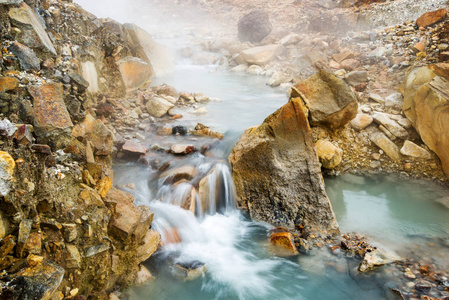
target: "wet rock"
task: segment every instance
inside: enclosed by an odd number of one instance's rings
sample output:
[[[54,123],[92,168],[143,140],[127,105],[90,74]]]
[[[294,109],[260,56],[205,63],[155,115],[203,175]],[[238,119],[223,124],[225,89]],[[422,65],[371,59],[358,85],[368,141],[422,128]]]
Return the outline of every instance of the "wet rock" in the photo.
[[[281,50],[281,46],[277,45],[267,45],[265,46],[261,46],[247,49],[242,51],[241,54],[246,63],[251,64],[258,65],[262,66],[265,65],[274,59],[275,56],[279,54]]]
[[[9,153],[2,151],[0,151],[0,195],[3,196],[7,196],[11,190],[12,188],[13,182],[13,178],[15,166],[16,165],[14,160]]]
[[[154,117],[161,117],[167,114],[167,112],[175,106],[174,104],[161,97],[151,97],[146,104],[146,108],[149,114]]]
[[[388,131],[396,137],[403,139],[406,139],[408,136],[408,132],[401,126],[391,119],[386,114],[382,113],[377,113],[373,115],[373,117],[374,121],[378,124],[380,124],[384,126]]]
[[[56,51],[42,23],[39,19],[34,10],[23,2],[20,6],[14,7],[9,10],[9,16],[13,24],[19,28],[20,28],[21,32],[18,37],[19,41],[33,48],[39,48],[49,52],[54,55],[56,55]]]
[[[35,113],[34,124],[35,132],[39,143],[49,144],[58,149],[68,146],[70,144],[72,127],[73,125],[70,116],[64,103],[62,84],[50,83],[39,86],[29,86],[28,90],[34,101],[34,109]]]
[[[205,264],[199,261],[195,261],[191,262],[187,262],[179,263],[174,266],[175,275],[176,275],[187,281],[189,280],[193,280],[201,276],[205,273],[207,269]]]
[[[193,179],[193,178],[196,174],[196,169],[194,166],[186,165],[178,168],[176,168],[170,169],[164,172],[160,175],[161,178],[168,177],[170,177],[174,183],[175,182],[184,179],[189,180]]]
[[[128,139],[122,147],[122,150],[125,151],[138,154],[145,154],[147,151],[147,149],[140,144],[132,141]]]
[[[396,145],[381,132],[377,130],[373,130],[370,134],[369,136],[370,140],[386,153],[392,160],[398,161],[402,159],[401,153]]]
[[[345,82],[327,71],[321,70],[320,72],[294,86],[291,93],[291,97],[300,97],[306,102],[309,109],[309,119],[312,126],[321,124],[333,129],[341,127],[345,125],[356,117],[358,108],[356,96]]]
[[[416,21],[416,25],[420,28],[425,28],[429,26],[433,25],[447,18],[447,10],[443,8],[442,9],[436,10],[437,11],[428,12],[420,16]]]
[[[150,272],[145,266],[141,265],[139,266],[139,270],[137,273],[136,278],[134,282],[134,286],[141,286],[146,284],[150,281],[154,279],[154,278]]]
[[[220,139],[220,140],[224,138],[224,135],[220,133],[213,131],[207,126],[204,125],[200,123],[199,123],[195,126],[195,130],[191,131],[191,134],[198,136],[205,136]]]
[[[142,262],[147,260],[157,249],[161,241],[161,235],[156,231],[152,229],[148,230],[142,242],[138,247],[136,253],[136,259],[138,262]]]
[[[54,292],[56,291],[61,283],[65,272],[62,267],[42,257],[32,255],[27,258],[28,266],[13,276],[13,278],[2,292],[2,296],[6,297],[5,299],[17,300],[24,299],[49,300]]]
[[[16,78],[10,77],[0,77],[0,92],[4,92],[16,89],[16,88],[18,85],[18,81]]]
[[[67,255],[66,263],[66,267],[69,269],[76,269],[81,267],[81,256],[76,246],[72,245],[66,245]]]
[[[285,250],[285,254],[292,255],[298,255],[299,253],[297,249],[296,248],[294,241],[293,234],[289,232],[275,232],[270,235],[270,243]]]
[[[388,253],[385,251],[378,248],[370,252],[366,253],[362,262],[359,266],[358,270],[361,272],[365,272],[381,266],[395,262],[401,260],[401,258],[397,255],[393,253]]]
[[[412,70],[407,76],[404,81],[401,90],[404,96],[403,110],[408,119],[412,122],[413,126],[419,134],[422,140],[431,150],[437,154],[441,161],[445,174],[449,176],[449,110],[449,98],[447,94],[449,87],[447,69],[445,65],[432,65]]]
[[[7,49],[19,59],[20,66],[23,71],[34,70],[40,70],[40,67],[39,60],[33,50],[24,45],[21,44],[17,42],[15,42]]]
[[[126,57],[117,62],[120,72],[123,81],[127,90],[131,91],[143,86],[150,84],[152,79],[153,74],[153,70],[151,65],[141,59],[134,57]]]
[[[194,146],[193,145],[175,144],[170,147],[170,152],[173,154],[181,155],[185,155],[190,154],[196,151]]]
[[[330,141],[324,140],[318,140],[316,144],[317,151],[319,159],[323,167],[327,169],[332,169],[339,165],[341,163],[342,159],[343,150],[333,145]]]
[[[187,134],[187,130],[186,126],[182,126],[180,125],[178,126],[174,126],[172,129],[172,134],[174,135],[178,134],[183,136]]]
[[[370,115],[364,114],[358,114],[350,123],[353,128],[358,131],[360,131],[371,125],[374,119]]]
[[[247,14],[240,19],[238,23],[238,37],[241,42],[245,42],[248,41],[252,43],[256,43],[261,42],[264,38],[270,34],[272,27],[268,15],[264,12],[259,10],[255,10]]]
[[[251,217],[256,220],[262,220],[276,225],[292,227],[296,224],[308,225],[314,230],[320,230],[331,233],[339,232],[338,227],[328,198],[325,192],[318,157],[313,143],[313,139],[306,115],[306,108],[302,99],[294,98],[266,119],[261,125],[247,129],[235,145],[229,158],[233,168],[233,175],[236,188],[238,206],[249,212]]]
[[[408,156],[417,158],[430,159],[432,158],[431,154],[428,151],[412,142],[408,140],[406,140],[403,146],[400,150],[401,154]]]

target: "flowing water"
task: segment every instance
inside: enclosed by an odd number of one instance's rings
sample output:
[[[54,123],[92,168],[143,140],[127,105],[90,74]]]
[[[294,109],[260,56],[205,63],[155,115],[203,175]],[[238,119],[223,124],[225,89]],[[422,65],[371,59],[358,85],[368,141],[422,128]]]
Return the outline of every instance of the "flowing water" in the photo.
[[[131,299],[360,299],[390,299],[389,288],[401,284],[393,280],[396,274],[388,268],[370,275],[362,275],[357,272],[357,261],[331,255],[327,249],[315,251],[310,255],[288,258],[278,257],[267,241],[272,227],[268,224],[252,221],[235,207],[232,180],[226,159],[235,141],[245,128],[258,124],[267,116],[286,102],[287,98],[284,91],[270,88],[265,85],[266,78],[232,74],[226,71],[216,71],[216,66],[193,66],[184,65],[178,66],[175,74],[157,80],[156,84],[167,83],[183,91],[202,91],[209,96],[221,98],[221,102],[211,102],[207,105],[208,113],[201,116],[190,114],[188,109],[181,112],[187,117],[172,123],[191,126],[201,121],[216,130],[227,132],[225,139],[207,156],[196,154],[183,158],[172,158],[170,169],[161,173],[139,163],[124,163],[116,165],[115,183],[136,196],[136,205],[149,205],[155,215],[152,227],[161,233],[164,246],[146,263],[156,277],[154,281],[143,287],[132,289]],[[332,202],[342,232],[357,232],[368,236],[373,243],[404,256],[415,255],[445,268],[449,267],[449,226],[448,191],[438,186],[425,182],[412,182],[388,176],[365,176],[346,175],[326,179],[327,191]],[[207,267],[200,277],[191,280],[185,279],[175,265],[194,264],[199,262]],[[197,170],[191,177],[174,183],[171,171],[187,165]],[[167,145],[178,142],[199,143],[196,138],[176,136],[164,139]],[[205,196],[191,191],[193,187],[200,185],[204,178]],[[153,137],[148,137],[149,146]]]

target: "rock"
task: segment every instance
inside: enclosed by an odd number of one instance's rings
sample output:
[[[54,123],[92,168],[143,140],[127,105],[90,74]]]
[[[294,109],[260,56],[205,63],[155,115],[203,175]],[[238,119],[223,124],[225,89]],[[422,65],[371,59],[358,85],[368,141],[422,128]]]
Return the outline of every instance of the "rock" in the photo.
[[[364,114],[358,114],[350,123],[353,128],[358,131],[360,131],[371,125],[374,119],[370,115]]]
[[[360,265],[359,266],[358,270],[361,272],[365,272],[381,266],[395,262],[401,260],[401,258],[395,254],[393,253],[388,253],[378,248],[372,251],[365,254],[364,259]]]
[[[368,82],[368,73],[365,71],[352,71],[345,75],[345,80],[352,86],[356,86],[360,84]]]
[[[201,262],[197,261],[192,261],[194,262],[189,262],[177,263],[174,267],[175,274],[179,277],[187,281],[189,280],[193,280],[201,276],[205,273],[207,269],[205,264]]]
[[[170,147],[170,152],[173,154],[183,155],[190,154],[194,152],[195,152],[195,147],[192,145],[179,144],[175,144]]]
[[[404,97],[403,108],[404,113],[411,122],[423,141],[431,151],[437,154],[441,161],[445,174],[449,177],[449,97],[447,93],[449,87],[447,71],[447,66],[444,64],[439,64],[418,68],[411,71],[406,77],[401,88]]]
[[[273,87],[275,87],[279,86],[283,83],[285,83],[289,82],[293,80],[292,76],[286,73],[281,72],[277,72],[273,74],[269,80],[268,84]]]
[[[42,237],[40,233],[36,232],[31,232],[33,233],[30,233],[21,251],[20,256],[24,256],[25,252],[27,254],[34,254],[38,255],[41,253],[42,249],[41,245],[42,243]]]
[[[28,90],[33,98],[35,115],[34,122],[35,133],[39,143],[48,144],[55,148],[59,149],[68,146],[71,140],[72,127],[73,125],[70,116],[64,103],[63,94],[63,89],[61,84],[51,83],[50,83],[39,86],[29,86]]]
[[[403,139],[405,139],[408,137],[408,133],[406,130],[393,120],[389,118],[387,114],[381,113],[377,113],[373,115],[373,117],[374,121],[378,124],[380,124],[384,126],[388,131],[396,137]]]
[[[16,89],[16,88],[18,85],[18,81],[16,78],[10,77],[0,77],[0,92],[4,92]]]
[[[356,69],[360,64],[361,63],[357,60],[353,59],[347,59],[343,61],[342,60],[341,65],[340,63],[341,67],[347,71],[352,71]]]
[[[72,70],[70,70],[67,74],[76,85],[77,85],[79,92],[81,92],[81,93],[88,89],[89,85],[90,85],[88,81],[81,75],[77,73]]]
[[[64,232],[64,237],[65,241],[69,243],[74,241],[77,238],[78,234],[77,225],[75,224],[63,224]]]
[[[340,64],[345,60],[352,59],[355,57],[355,53],[351,51],[347,50],[346,50],[332,56],[333,59],[339,64]]]
[[[430,12],[425,13],[419,17],[416,21],[416,25],[420,28],[425,28],[432,25],[437,23],[447,18],[447,10],[443,8],[438,10]]]
[[[272,27],[268,15],[264,12],[259,10],[255,10],[245,15],[239,20],[238,25],[238,37],[241,42],[245,42],[248,41],[252,43],[257,43],[262,41],[266,37],[271,33]]]
[[[93,61],[87,61],[81,63],[82,76],[87,82],[88,83],[87,88],[88,92],[92,93],[96,93],[99,92],[98,75],[95,64]]]
[[[285,254],[292,255],[298,255],[299,253],[297,249],[296,248],[294,241],[293,234],[289,232],[275,232],[270,235],[270,243],[283,249]]]
[[[385,98],[385,107],[389,108],[391,107],[399,109],[402,107],[403,98],[401,93],[394,93]]]
[[[134,286],[138,287],[146,284],[150,281],[154,280],[154,278],[150,272],[145,266],[141,265],[139,266],[139,270],[137,273],[136,278],[134,282]]]
[[[140,87],[142,87],[151,83],[153,72],[152,66],[147,62],[135,57],[125,57],[118,61],[117,64],[119,68],[121,76],[127,90],[128,91],[132,91]]]
[[[176,182],[183,179],[190,180],[194,179],[193,178],[196,174],[196,168],[193,166],[189,165],[185,165],[177,168],[170,169],[164,172],[159,176],[162,178],[167,177],[171,178],[173,182]]]
[[[188,131],[187,132],[187,127],[185,126],[180,125],[172,127],[172,133],[173,135],[177,135],[178,134],[183,136],[186,135]]]
[[[17,42],[15,42],[9,46],[8,50],[13,54],[19,59],[20,66],[23,71],[36,70],[40,70],[40,67],[39,60],[33,50],[24,45]]]
[[[101,121],[96,119],[91,115],[87,113],[83,121],[74,126],[72,133],[73,137],[84,140],[88,141],[92,144],[94,153],[96,155],[108,155],[112,153],[114,138],[112,133]]]
[[[203,107],[199,108],[193,111],[192,113],[200,115],[202,114],[206,114],[207,113],[207,109],[206,107]]]
[[[216,132],[211,130],[209,127],[204,125],[200,123],[199,123],[195,126],[195,130],[193,130],[192,129],[191,134],[198,136],[206,136],[219,139],[222,140],[224,137],[225,136],[221,133]]]
[[[4,217],[2,213],[0,211],[0,239],[4,239],[9,231],[9,224],[8,219]]]
[[[369,100],[371,100],[381,104],[385,104],[385,100],[379,95],[371,93],[370,95],[369,93]]]
[[[87,258],[94,256],[101,253],[109,250],[110,248],[111,247],[107,244],[104,243],[93,246],[92,246],[86,249],[85,254],[84,256]]]
[[[125,151],[138,154],[144,154],[147,152],[147,148],[143,147],[141,144],[134,142],[128,139],[122,147],[122,150]]]
[[[275,56],[278,55],[281,50],[282,46],[276,45],[265,45],[267,46],[262,46],[250,48],[242,51],[241,54],[246,63],[251,64],[259,65],[261,66],[265,65],[274,59]]]
[[[11,123],[8,119],[3,119],[5,120],[0,120],[0,135],[9,137],[13,135],[17,130],[17,127]]]
[[[131,202],[124,201],[119,199],[116,205],[116,212],[112,219],[109,225],[111,231],[117,236],[123,240],[125,240],[133,234],[137,227],[140,219],[140,213],[136,206]]]
[[[316,146],[319,159],[323,167],[327,169],[332,169],[339,165],[341,163],[342,159],[343,150],[333,145],[330,141],[324,140],[319,140],[316,142]]]
[[[167,114],[167,112],[175,106],[175,105],[164,99],[160,97],[153,97],[149,99],[149,100],[146,104],[146,108],[149,114],[154,117],[161,117]]]
[[[430,153],[428,151],[412,142],[408,140],[406,140],[403,146],[400,150],[401,154],[412,157],[426,159],[431,159],[432,157]]]
[[[16,165],[14,160],[9,153],[2,151],[0,151],[0,195],[4,197],[8,195],[11,190],[13,185],[14,173],[15,165]]]
[[[148,230],[142,242],[138,247],[136,253],[136,260],[139,262],[143,262],[147,260],[157,249],[161,241],[161,237],[159,233],[153,229],[149,229],[151,230]]]
[[[370,140],[386,153],[392,160],[396,161],[400,161],[402,158],[401,154],[397,146],[381,132],[376,129],[371,132],[369,136]]]
[[[306,102],[309,109],[309,118],[311,126],[318,125],[324,125],[332,129],[340,128],[356,117],[358,108],[357,100],[356,96],[345,82],[327,71],[321,70],[321,71],[298,84],[292,88],[291,97],[300,97]]]
[[[80,268],[81,266],[81,256],[76,246],[72,245],[66,245],[67,255],[66,263],[66,267],[69,269],[73,269]]]
[[[263,74],[264,70],[261,66],[257,65],[252,65],[246,69],[246,73],[251,74],[249,75],[254,75],[258,76]]]
[[[162,45],[154,41],[151,35],[147,32],[135,24],[125,23],[123,26],[125,32],[129,39],[134,51],[136,51],[141,58],[147,63],[151,65],[155,76],[161,76],[174,70],[174,60],[167,49]]]
[[[34,10],[23,2],[20,6],[14,7],[9,10],[9,16],[11,20],[13,25],[18,27],[21,31],[17,38],[20,42],[25,44],[33,48],[38,48],[49,52],[54,55],[56,55],[56,51],[42,23],[39,18],[36,14]]]
[[[296,224],[308,225],[314,230],[336,233],[339,231],[329,200],[325,192],[319,163],[306,115],[306,108],[302,99],[294,98],[266,119],[261,125],[247,129],[235,145],[229,158],[232,165],[238,206],[247,211],[254,220],[262,220],[280,226],[288,226],[292,227]]]
[[[10,5],[13,4],[19,4],[23,3],[23,0],[0,0],[0,4]]]
[[[3,258],[9,255],[13,250],[16,245],[15,237],[11,235],[10,235],[3,239],[3,244],[0,248],[0,258]]]
[[[65,272],[62,267],[42,257],[31,255],[27,258],[28,266],[12,276],[12,279],[9,283],[2,291],[2,296],[6,299],[16,300],[23,299],[49,300],[54,292],[57,290],[62,281]]]

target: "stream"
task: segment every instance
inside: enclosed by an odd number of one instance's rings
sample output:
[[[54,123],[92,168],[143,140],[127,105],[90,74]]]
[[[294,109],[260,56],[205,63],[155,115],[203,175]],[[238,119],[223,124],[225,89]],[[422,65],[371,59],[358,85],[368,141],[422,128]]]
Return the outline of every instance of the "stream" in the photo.
[[[145,133],[144,146],[168,148],[174,144],[193,144],[197,148],[213,143],[213,148],[204,155],[197,153],[182,158],[160,153],[156,159],[160,165],[167,163],[171,166],[162,173],[140,162],[115,162],[115,185],[134,195],[136,205],[148,205],[154,214],[152,228],[161,233],[163,246],[145,264],[156,278],[146,285],[128,290],[131,300],[158,299],[337,299],[397,299],[390,290],[401,287],[403,274],[393,267],[385,266],[375,272],[362,274],[357,271],[359,260],[333,254],[326,248],[313,250],[310,254],[284,258],[268,245],[271,225],[253,221],[236,208],[233,183],[227,159],[232,147],[245,129],[259,124],[269,115],[288,101],[286,89],[267,87],[268,77],[256,76],[230,72],[216,64],[206,65],[194,65],[189,60],[177,58],[174,72],[154,79],[152,86],[167,84],[185,92],[201,92],[215,100],[197,106],[207,108],[207,114],[194,114],[194,108],[177,108],[175,112],[183,115],[182,119],[171,121],[169,126],[181,125],[191,128],[200,123],[210,126],[212,130],[224,133],[226,137],[218,144],[210,139],[187,136],[160,137],[149,132]],[[325,179],[326,187],[342,233],[356,232],[368,237],[373,244],[397,253],[403,257],[412,257],[444,269],[449,269],[449,207],[448,190],[428,182],[406,180],[390,175],[372,175],[366,176],[345,175]],[[158,42],[168,46],[174,53],[186,45],[185,36],[191,34],[191,29],[177,24],[177,31],[167,28],[176,23],[176,17],[171,20],[160,18],[167,22],[163,27],[148,23],[146,27]],[[113,1],[108,7],[107,2],[76,1],[100,17],[112,16],[126,23],[125,7],[112,9],[119,1]],[[199,265],[205,265],[205,271],[190,281],[180,275],[177,265]],[[172,171],[186,166],[195,169],[186,179],[175,182]],[[205,179],[210,196],[203,199],[191,190]],[[152,19],[146,16],[133,19],[141,26]],[[190,211],[180,208],[185,205],[189,202]],[[133,7],[144,15],[142,7]]]

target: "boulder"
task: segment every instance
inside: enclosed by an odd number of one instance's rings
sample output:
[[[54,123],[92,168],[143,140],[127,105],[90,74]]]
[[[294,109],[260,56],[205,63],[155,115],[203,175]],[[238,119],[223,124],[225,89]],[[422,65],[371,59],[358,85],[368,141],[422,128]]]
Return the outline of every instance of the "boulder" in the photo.
[[[44,25],[36,14],[34,10],[26,4],[23,3],[18,6],[14,7],[9,10],[9,16],[11,20],[12,24],[20,29],[20,32],[16,39],[21,42],[32,48],[37,48],[49,52],[54,55],[56,55],[56,51],[44,27]]]
[[[426,159],[431,159],[432,157],[430,153],[425,149],[408,140],[406,140],[403,146],[400,150],[401,154],[412,157]]]
[[[264,38],[268,36],[272,30],[272,25],[269,20],[269,16],[264,12],[259,10],[255,10],[245,15],[239,20],[238,25],[238,37],[241,42],[246,42],[257,43],[261,42]]]
[[[270,235],[270,243],[277,247],[281,248],[283,253],[290,255],[298,255],[299,253],[295,245],[294,241],[293,234],[289,232],[275,232]]]
[[[62,281],[65,272],[62,267],[42,257],[31,255],[27,258],[27,266],[12,276],[13,278],[9,283],[2,291],[2,297],[13,300],[24,299],[49,300],[53,294],[58,288]]]
[[[151,229],[149,230],[148,230],[141,244],[138,246],[136,254],[136,261],[141,262],[146,261],[157,249],[161,241],[161,235],[156,231],[152,229]]]
[[[150,63],[146,62],[139,58],[133,57],[125,57],[118,61],[117,64],[119,68],[121,76],[127,90],[128,91],[132,91],[140,87],[150,84],[152,79],[153,73],[153,69]]]
[[[23,71],[34,70],[40,70],[40,65],[38,57],[36,55],[33,50],[26,46],[17,42],[15,42],[9,46],[8,50],[18,58],[20,65],[20,66]]]
[[[138,54],[144,61],[152,66],[155,76],[160,76],[173,71],[174,67],[174,60],[165,47],[158,43],[154,41],[151,35],[147,32],[141,28],[134,24],[129,23],[125,23],[123,26],[124,31],[133,47],[133,51],[136,51]]]
[[[437,154],[441,161],[445,174],[449,177],[449,96],[447,92],[449,88],[449,65],[445,64],[440,64],[422,67],[412,70],[406,77],[400,90],[404,94],[403,110],[405,114],[419,134],[422,140],[427,146],[431,150]]]
[[[371,125],[374,119],[370,115],[364,114],[358,114],[350,123],[353,128],[358,131],[360,131]]]
[[[195,176],[197,172],[195,167],[190,165],[187,165],[176,168],[173,168],[168,170],[164,172],[160,175],[161,178],[168,177],[170,177],[174,183],[175,182],[184,179],[188,180],[192,180],[194,176]]]
[[[339,128],[345,125],[356,117],[358,108],[357,99],[355,94],[345,82],[334,75],[322,69],[321,71],[296,85],[292,88],[291,97],[299,97],[305,102],[309,109],[309,118],[311,126],[318,125],[323,125],[333,129]]]
[[[139,266],[139,270],[136,275],[136,279],[134,281],[134,286],[141,286],[146,284],[150,281],[154,279],[154,278],[150,272],[145,266],[141,265]]]
[[[49,83],[39,86],[29,86],[28,90],[33,99],[34,109],[35,114],[34,121],[34,127],[38,142],[44,144],[49,144],[53,147],[59,149],[68,146],[71,140],[71,134],[73,125],[71,119],[64,102],[63,95],[63,89],[61,83]]]
[[[161,117],[167,114],[167,112],[175,106],[175,105],[161,97],[151,97],[146,104],[146,108],[149,114],[153,116],[154,117]]]
[[[339,165],[341,163],[342,159],[343,150],[333,145],[330,141],[324,140],[318,140],[316,144],[317,151],[319,159],[323,167],[327,169],[332,169]]]
[[[416,25],[420,28],[425,28],[432,25],[444,20],[447,16],[448,11],[444,8],[434,11],[425,13],[419,17],[416,21]]]
[[[306,115],[306,108],[302,99],[294,98],[266,119],[261,125],[247,129],[235,145],[229,158],[232,165],[238,206],[249,212],[251,217],[256,220],[269,222],[276,225],[293,227],[298,224],[311,226],[312,230],[334,233],[340,232],[328,198],[325,192],[321,171],[310,127]]]
[[[0,151],[0,195],[3,196],[7,196],[11,190],[12,189],[14,169],[15,169],[15,162],[14,160],[9,153],[2,151]]]
[[[262,66],[267,64],[272,61],[275,56],[279,54],[283,47],[279,45],[267,45],[263,46],[255,47],[244,50],[240,53],[242,56],[245,62],[249,64],[253,64]]]

